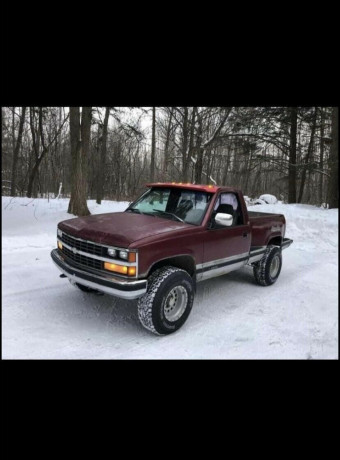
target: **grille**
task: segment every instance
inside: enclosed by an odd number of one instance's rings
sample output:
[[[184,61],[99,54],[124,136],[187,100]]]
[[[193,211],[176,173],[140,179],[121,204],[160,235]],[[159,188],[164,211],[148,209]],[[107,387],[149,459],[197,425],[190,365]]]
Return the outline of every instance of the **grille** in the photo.
[[[72,247],[74,247],[78,250],[99,256],[104,256],[105,254],[104,255],[105,248],[102,246],[82,240],[77,239],[71,236],[64,233],[63,232],[61,239],[61,241],[67,244]]]
[[[63,254],[76,263],[82,266],[85,266],[91,268],[100,270],[103,269],[103,263],[102,261],[78,254],[74,254],[73,251],[70,250],[64,246],[62,250]]]

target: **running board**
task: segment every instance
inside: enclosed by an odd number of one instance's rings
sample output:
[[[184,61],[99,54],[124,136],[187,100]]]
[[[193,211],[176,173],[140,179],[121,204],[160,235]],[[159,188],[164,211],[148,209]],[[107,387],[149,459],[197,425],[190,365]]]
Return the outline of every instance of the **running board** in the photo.
[[[288,248],[293,242],[293,240],[288,238],[284,238],[281,246],[282,250]]]
[[[267,250],[267,246],[260,246],[258,247],[254,246],[250,248],[249,258],[247,264],[252,264],[259,261]],[[281,246],[281,251],[289,247],[293,242],[293,240],[288,238],[284,238]],[[280,246],[276,246],[279,247],[280,247]]]

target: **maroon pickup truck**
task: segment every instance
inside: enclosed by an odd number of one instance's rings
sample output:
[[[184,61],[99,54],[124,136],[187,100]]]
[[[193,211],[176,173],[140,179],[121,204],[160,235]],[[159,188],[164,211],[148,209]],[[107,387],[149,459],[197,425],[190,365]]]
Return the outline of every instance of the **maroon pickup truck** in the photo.
[[[275,283],[279,276],[282,264],[282,251],[293,242],[285,236],[285,219],[283,215],[248,211],[241,191],[230,187],[173,183],[148,183],[148,189],[123,212],[110,213],[70,219],[59,223],[57,231],[57,248],[50,253],[53,261],[71,283],[86,292],[101,292],[128,299],[138,298],[138,316],[143,326],[154,333],[163,335],[176,331],[184,324],[192,308],[197,282],[221,275],[240,268],[247,264],[253,266],[254,276],[257,283],[265,287]]]

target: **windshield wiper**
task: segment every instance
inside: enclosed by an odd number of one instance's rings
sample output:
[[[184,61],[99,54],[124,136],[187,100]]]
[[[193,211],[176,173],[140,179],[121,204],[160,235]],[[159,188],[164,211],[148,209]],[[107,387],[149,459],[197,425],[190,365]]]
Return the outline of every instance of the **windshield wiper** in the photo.
[[[126,209],[126,212],[130,211],[131,212],[140,213],[138,214],[143,214],[139,209],[133,208],[130,208]]]
[[[183,220],[175,214],[174,213],[166,212],[161,210],[155,209],[152,210],[162,214],[171,216],[175,218],[179,221],[183,223],[184,223],[184,220]]]

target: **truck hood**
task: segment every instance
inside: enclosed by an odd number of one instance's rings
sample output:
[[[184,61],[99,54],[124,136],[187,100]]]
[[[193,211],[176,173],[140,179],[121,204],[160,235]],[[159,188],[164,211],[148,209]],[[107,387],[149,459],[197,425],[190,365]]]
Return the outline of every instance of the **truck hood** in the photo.
[[[188,228],[193,226],[185,223],[170,220],[163,218],[125,212],[119,212],[117,213],[109,213],[76,218],[71,219],[60,222],[58,226],[61,230],[75,237],[95,242],[99,244],[111,245],[124,248],[128,248],[130,244],[147,237],[163,234],[167,232]]]

